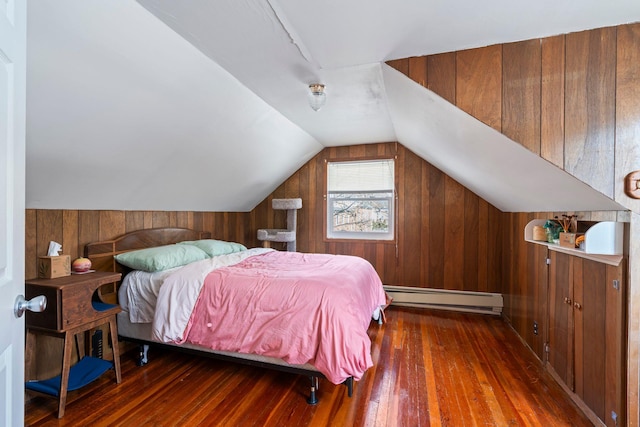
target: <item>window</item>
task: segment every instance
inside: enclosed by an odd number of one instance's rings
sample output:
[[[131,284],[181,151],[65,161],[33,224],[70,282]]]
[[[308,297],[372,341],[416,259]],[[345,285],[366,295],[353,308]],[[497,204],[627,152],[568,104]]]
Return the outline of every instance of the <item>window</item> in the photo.
[[[332,162],[327,162],[327,238],[338,239],[394,240],[394,159],[379,160]]]

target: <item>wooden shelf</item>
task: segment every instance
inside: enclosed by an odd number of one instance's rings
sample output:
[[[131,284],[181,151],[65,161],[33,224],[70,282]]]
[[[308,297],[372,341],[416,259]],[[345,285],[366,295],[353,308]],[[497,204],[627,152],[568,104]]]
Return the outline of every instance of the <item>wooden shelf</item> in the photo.
[[[547,220],[543,219],[531,220],[525,227],[524,232],[524,240],[532,243],[546,246],[551,250],[565,253],[615,266],[619,265],[623,258],[623,243],[624,224],[620,222],[608,221],[599,222],[590,227],[585,233],[585,248],[569,248],[545,241],[533,240],[533,226],[543,226]]]

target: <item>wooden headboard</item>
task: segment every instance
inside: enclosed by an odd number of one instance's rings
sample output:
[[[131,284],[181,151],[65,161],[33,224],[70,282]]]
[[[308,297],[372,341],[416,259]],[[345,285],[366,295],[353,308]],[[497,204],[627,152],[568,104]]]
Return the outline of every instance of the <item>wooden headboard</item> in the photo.
[[[211,238],[211,232],[200,231],[182,228],[154,228],[138,230],[128,233],[111,240],[90,243],[85,246],[84,256],[90,259],[92,263],[92,268],[98,271],[111,271],[124,272],[123,267],[115,261],[114,256],[117,254],[134,250],[177,243],[182,241],[206,239]]]

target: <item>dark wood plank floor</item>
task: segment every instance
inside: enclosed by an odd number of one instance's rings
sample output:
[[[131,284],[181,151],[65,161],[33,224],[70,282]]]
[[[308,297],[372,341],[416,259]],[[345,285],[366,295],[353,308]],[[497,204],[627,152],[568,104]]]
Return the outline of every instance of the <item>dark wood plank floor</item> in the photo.
[[[69,394],[65,415],[60,421],[55,417],[56,401],[48,397],[27,395],[25,425],[40,426],[248,426],[592,426],[590,422],[561,390],[529,350],[524,347],[510,328],[502,319],[493,316],[391,307],[387,312],[387,325],[372,324],[369,331],[373,344],[374,366],[355,384],[353,398],[348,398],[345,386],[335,386],[321,379],[318,404],[312,407],[305,402],[309,385],[308,378],[164,350],[150,351],[150,364],[141,368],[135,366],[134,355],[126,354],[122,356],[123,382],[117,386],[110,372],[87,387]]]

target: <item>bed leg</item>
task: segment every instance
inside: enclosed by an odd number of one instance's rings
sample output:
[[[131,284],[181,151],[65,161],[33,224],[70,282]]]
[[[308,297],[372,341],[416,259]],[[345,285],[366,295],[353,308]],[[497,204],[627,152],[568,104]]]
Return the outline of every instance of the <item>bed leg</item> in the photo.
[[[306,402],[311,405],[314,405],[318,403],[318,400],[316,396],[316,391],[318,388],[318,377],[312,376],[310,377],[311,381],[310,395]]]
[[[148,362],[148,353],[149,345],[144,344],[139,346],[139,354],[137,362],[137,366],[143,366],[147,364]]]
[[[348,395],[348,397],[352,397],[353,391],[353,377],[350,377],[346,379],[343,384],[347,387]]]

